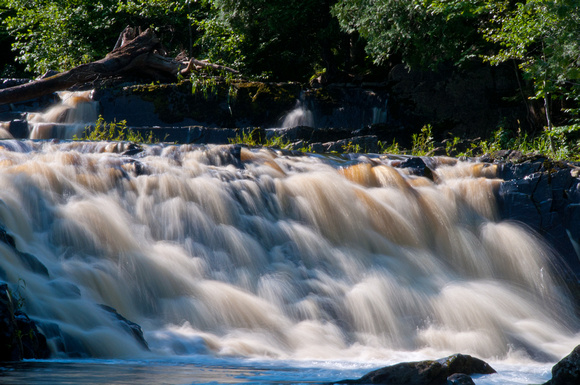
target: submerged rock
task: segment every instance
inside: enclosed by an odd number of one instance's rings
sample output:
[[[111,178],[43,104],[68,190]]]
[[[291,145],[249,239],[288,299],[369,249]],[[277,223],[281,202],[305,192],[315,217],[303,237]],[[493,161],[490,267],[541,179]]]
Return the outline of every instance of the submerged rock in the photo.
[[[580,384],[580,345],[578,345],[571,353],[556,364],[552,369],[552,379],[545,383],[544,385],[576,385]]]
[[[491,374],[496,372],[490,365],[483,361],[468,355],[458,354],[437,360],[430,360],[415,362],[405,362],[382,368],[371,372],[356,380],[348,380],[337,382],[345,384],[377,384],[400,385],[435,385],[460,384],[470,384],[465,377],[469,378],[470,374]],[[451,377],[455,374],[462,374],[465,376],[459,376]]]
[[[120,314],[113,308],[103,304],[98,305],[104,310],[108,312],[114,319],[118,321],[121,325],[141,346],[147,350],[149,350],[148,345],[144,337],[143,332],[140,326],[124,317]]]

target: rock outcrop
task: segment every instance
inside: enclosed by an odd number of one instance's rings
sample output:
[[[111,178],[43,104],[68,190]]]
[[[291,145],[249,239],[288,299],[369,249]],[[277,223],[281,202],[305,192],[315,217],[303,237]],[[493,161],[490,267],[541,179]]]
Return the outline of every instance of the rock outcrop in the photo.
[[[6,283],[0,283],[0,361],[18,361],[24,359],[39,359],[48,358],[50,354],[45,337],[39,332],[35,323],[23,312],[18,309],[18,306],[11,294],[11,291]]]
[[[517,162],[500,162],[498,169],[498,177],[504,180],[499,189],[497,196],[499,212],[501,219],[514,220],[522,222],[543,237],[548,244],[552,247],[563,257],[565,266],[559,266],[571,270],[574,274],[573,280],[577,280],[580,275],[580,214],[580,167],[573,163],[558,162],[542,157],[530,157],[526,159],[521,159]]]
[[[576,385],[580,384],[580,345],[578,345],[571,353],[556,364],[552,369],[552,379],[545,383],[544,385]]]
[[[127,333],[131,335],[144,349],[149,350],[148,345],[144,337],[143,332],[141,326],[129,320],[117,312],[117,310],[109,306],[100,303],[100,307],[111,315],[111,317],[117,321]]]
[[[456,354],[451,356],[437,360],[430,360],[414,362],[405,362],[382,368],[371,372],[356,380],[345,380],[336,383],[345,384],[370,384],[401,385],[447,385],[448,383],[455,384],[469,384],[467,378],[472,374],[491,374],[496,372],[490,365],[483,361],[468,355]],[[457,377],[456,374],[463,374]]]

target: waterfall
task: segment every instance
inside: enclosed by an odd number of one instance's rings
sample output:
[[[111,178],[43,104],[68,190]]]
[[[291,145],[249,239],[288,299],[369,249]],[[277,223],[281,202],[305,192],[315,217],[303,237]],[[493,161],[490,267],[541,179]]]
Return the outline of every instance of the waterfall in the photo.
[[[396,158],[289,156],[266,149],[252,150],[232,146],[150,145],[137,155],[127,155],[128,144],[119,143],[3,141],[0,150],[0,224],[15,241],[15,248],[0,242],[0,275],[22,299],[24,310],[38,323],[56,356],[137,357],[147,354],[185,355],[198,354],[289,359],[348,359],[391,358],[399,352],[422,352],[437,356],[461,352],[485,358],[560,358],[572,350],[580,326],[554,273],[550,251],[535,236],[516,223],[498,221],[494,212],[495,166],[427,158],[436,175],[435,181],[408,173]],[[99,304],[111,306],[124,316],[141,325],[153,353],[147,353]]]
[[[386,124],[395,122],[388,112],[388,93],[384,90],[373,91],[369,89],[356,87],[350,88],[344,88],[336,87],[323,91],[307,90],[302,92],[293,109],[288,112],[281,120],[281,128],[290,128],[300,126],[319,128],[360,129],[370,125],[379,124]]]
[[[300,126],[315,127],[314,117],[312,112],[307,106],[302,92],[300,99],[296,101],[294,109],[287,113],[283,118],[281,128],[290,128]]]
[[[75,135],[80,137],[86,127],[95,123],[98,117],[98,102],[92,101],[92,91],[62,91],[58,93],[61,101],[42,113],[33,113],[28,116],[28,122],[31,127],[30,134],[30,139],[48,139],[52,138],[67,139],[72,139]]]

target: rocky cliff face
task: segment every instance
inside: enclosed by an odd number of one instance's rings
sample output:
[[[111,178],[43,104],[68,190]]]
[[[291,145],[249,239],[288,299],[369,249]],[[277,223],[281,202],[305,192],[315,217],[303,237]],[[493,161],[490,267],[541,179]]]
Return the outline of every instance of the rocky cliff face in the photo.
[[[580,276],[580,168],[577,164],[562,162],[555,162],[542,157],[532,157],[528,159],[521,159],[517,162],[501,163],[499,169],[499,177],[505,181],[500,187],[497,195],[499,211],[501,218],[511,220],[517,220],[527,225],[545,239],[547,243],[563,257],[563,263],[560,267],[564,268],[563,273],[574,273],[568,278],[577,283]]]

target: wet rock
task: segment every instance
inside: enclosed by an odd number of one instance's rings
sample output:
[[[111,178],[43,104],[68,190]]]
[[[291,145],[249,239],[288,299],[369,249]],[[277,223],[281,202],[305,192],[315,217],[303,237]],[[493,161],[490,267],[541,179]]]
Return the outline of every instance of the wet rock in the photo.
[[[0,227],[0,242],[4,243],[12,247],[15,247],[15,243],[14,239],[4,228]]]
[[[29,128],[28,123],[26,120],[20,119],[15,119],[11,121],[10,122],[8,130],[9,132],[13,137],[17,139],[28,138],[29,134]]]
[[[465,375],[474,374],[488,374],[495,373],[495,370],[485,362],[481,360],[468,355],[458,354],[438,360],[431,360],[401,363],[376,370],[369,373],[357,380],[348,380],[337,382],[339,383],[354,384],[423,385],[447,385],[449,377],[457,373]]]
[[[305,126],[293,126],[295,127],[283,128],[271,129],[267,130],[267,139],[271,139],[276,136],[281,138],[283,140],[293,142],[302,141],[311,142],[315,129],[311,127]]]
[[[81,298],[81,292],[79,287],[74,284],[70,282],[59,280],[54,280],[48,283],[54,290],[58,292],[58,295],[62,298],[77,299]]]
[[[545,383],[545,385],[576,385],[580,384],[580,345],[578,345],[571,353],[556,364],[552,369],[552,379]]]
[[[563,258],[562,267],[572,270],[576,277],[580,277],[580,229],[577,225],[580,215],[576,207],[580,204],[580,194],[578,190],[580,179],[574,175],[575,166],[565,163],[552,161],[545,158],[533,156],[521,163],[501,163],[498,168],[498,176],[506,181],[500,185],[497,194],[498,211],[501,219],[515,220],[524,223],[544,238],[546,242],[556,250]]]
[[[58,324],[51,322],[42,322],[42,321],[38,323],[38,327],[42,332],[42,333],[50,343],[57,355],[72,358],[88,358],[92,356],[80,339],[65,332],[60,328]]]
[[[101,105],[101,113],[106,121],[125,120],[129,126],[142,127],[148,126],[173,127],[195,126],[218,127],[228,127],[273,126],[287,112],[292,110],[300,93],[300,85],[288,83],[283,84],[251,82],[235,83],[236,98],[230,98],[231,87],[224,82],[216,84],[215,93],[205,93],[200,89],[195,89],[189,80],[174,84],[149,84],[133,85],[121,84],[113,87],[97,89],[94,97]]]
[[[324,148],[324,152],[336,152],[340,153],[347,152],[357,153],[362,152],[376,153],[378,150],[378,141],[377,136],[366,136],[354,137],[337,141],[324,143],[322,145]]]
[[[110,314],[114,319],[118,321],[123,328],[144,348],[147,350],[149,350],[148,344],[144,338],[142,329],[139,325],[127,319],[121,315],[113,308],[103,304],[98,305],[104,310]]]
[[[400,168],[405,168],[411,175],[422,176],[426,177],[432,180],[434,179],[434,175],[432,171],[421,157],[410,157],[399,163],[394,164],[395,167]]]
[[[36,257],[30,254],[26,253],[18,252],[19,257],[22,262],[27,268],[29,270],[37,274],[47,277],[49,277],[49,272],[45,265]]]
[[[50,354],[45,336],[39,332],[35,322],[30,319],[27,314],[19,310],[17,310],[14,314],[17,329],[17,333],[19,337],[22,350],[22,359],[30,359],[34,358],[38,359],[49,358]]]
[[[4,243],[12,248],[15,253],[20,259],[23,265],[29,270],[33,272],[44,276],[49,278],[49,272],[45,265],[36,257],[30,254],[19,251],[16,247],[15,241],[13,236],[8,233],[4,228],[0,226],[0,242]]]
[[[447,378],[447,385],[475,385],[471,377],[465,374],[461,373],[455,373]]]
[[[37,359],[48,358],[50,354],[45,337],[39,332],[35,323],[25,313],[18,309],[11,295],[8,285],[5,283],[0,283],[0,361],[18,361],[24,359]]]

